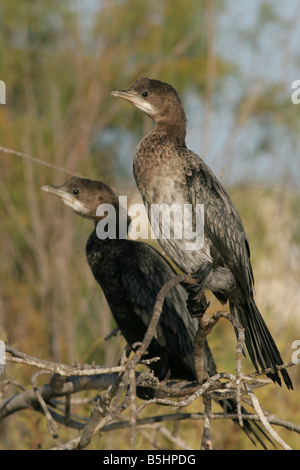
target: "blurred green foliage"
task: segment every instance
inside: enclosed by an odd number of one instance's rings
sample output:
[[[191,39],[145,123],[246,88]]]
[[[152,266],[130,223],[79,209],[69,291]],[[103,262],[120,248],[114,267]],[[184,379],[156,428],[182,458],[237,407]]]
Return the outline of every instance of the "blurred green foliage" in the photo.
[[[150,124],[129,106],[110,97],[113,88],[126,88],[142,74],[173,83],[185,100],[189,93],[199,106],[196,111],[218,114],[228,102],[227,90],[239,90],[230,104],[234,133],[228,135],[228,147],[224,144],[219,151],[226,159],[225,179],[231,172],[229,157],[239,151],[241,160],[247,157],[255,164],[262,152],[277,153],[277,158],[285,160],[287,148],[297,155],[299,148],[299,108],[290,104],[288,87],[280,81],[273,83],[261,82],[258,88],[250,88],[237,60],[224,58],[216,45],[220,43],[218,20],[230,13],[230,1],[167,0],[160,2],[133,0],[101,1],[90,10],[71,1],[45,0],[19,1],[11,0],[0,4],[0,78],[6,82],[7,104],[0,107],[0,144],[85,176],[101,179],[134,198],[138,198],[131,174],[131,156],[138,141]],[[61,184],[68,175],[1,152],[0,193],[1,226],[0,336],[19,349],[34,356],[71,363],[76,360],[108,365],[116,365],[125,342],[119,337],[103,341],[114,325],[108,306],[85,261],[85,241],[92,228],[86,220],[79,219],[59,202],[40,192],[40,185],[48,183]],[[296,321],[287,304],[299,306],[294,287],[299,285],[299,268],[288,261],[299,254],[299,196],[291,184],[288,170],[283,179],[263,188],[240,186],[232,189],[233,198],[241,212],[252,247],[252,256],[258,287],[269,281],[265,294],[260,293],[260,300],[288,361],[290,344],[296,333],[291,324]],[[0,424],[1,448],[24,449],[50,448],[53,444],[42,416],[25,411]],[[220,370],[234,371],[234,338],[230,328],[218,326],[210,341]],[[300,414],[295,395],[275,387],[262,393],[270,410],[284,418],[299,422]],[[253,448],[237,427],[227,422],[214,424],[213,438],[216,448]],[[270,22],[280,31],[286,26],[269,2],[262,2],[258,22],[250,37],[240,32],[241,45],[246,40],[255,49],[260,29]],[[93,441],[94,448],[128,448],[128,431],[118,431]],[[198,448],[203,423],[195,421],[178,427],[191,447]],[[7,373],[21,383],[29,384],[32,371],[20,366],[9,366]],[[241,153],[237,132],[251,129],[254,122],[258,133],[249,135]],[[122,166],[119,159],[122,148],[129,152],[129,168]],[[139,449],[151,447],[142,433],[136,442]],[[62,436],[69,440],[75,432],[61,429]],[[294,440],[294,445],[299,448],[299,440],[285,433],[287,440]],[[216,139],[218,129],[211,128],[211,140]],[[276,286],[277,280],[284,287],[282,297]],[[281,134],[288,136],[287,146],[282,145]],[[297,388],[300,374],[292,373]],[[128,134],[133,138],[124,146],[125,138]],[[283,295],[290,285],[289,299]],[[173,448],[169,441],[164,441],[166,448]],[[293,168],[288,158],[285,166]],[[289,274],[291,282],[283,284]],[[232,28],[238,30],[238,24],[232,24]]]

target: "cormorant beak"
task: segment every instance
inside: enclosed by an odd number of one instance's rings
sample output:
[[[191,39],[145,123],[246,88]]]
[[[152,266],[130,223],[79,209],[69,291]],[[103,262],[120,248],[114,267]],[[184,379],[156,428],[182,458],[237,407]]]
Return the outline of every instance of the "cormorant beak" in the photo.
[[[69,205],[72,207],[74,203],[75,197],[71,196],[73,195],[71,194],[60,187],[58,186],[46,185],[44,185],[40,188],[43,190],[47,192],[49,192],[61,198],[65,204]]]
[[[111,93],[112,96],[118,97],[126,100],[133,103],[134,105],[137,100],[138,100],[138,96],[128,90],[113,90]]]
[[[153,108],[151,104],[141,97],[134,93],[129,90],[113,90],[111,93],[112,96],[118,97],[128,101],[135,105],[136,107],[142,111],[150,116],[153,116],[154,112]]]

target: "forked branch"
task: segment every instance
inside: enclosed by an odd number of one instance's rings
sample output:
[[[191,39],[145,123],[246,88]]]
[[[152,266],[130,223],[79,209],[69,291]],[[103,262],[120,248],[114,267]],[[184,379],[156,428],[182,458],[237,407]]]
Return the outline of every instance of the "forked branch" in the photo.
[[[274,440],[285,449],[290,448],[278,435],[270,425],[275,423],[300,434],[300,427],[263,411],[254,393],[254,389],[269,384],[270,380],[261,379],[259,374],[255,373],[246,375],[242,374],[242,352],[244,344],[244,330],[230,314],[224,311],[216,312],[210,317],[205,314],[199,320],[199,326],[195,340],[195,366],[197,374],[197,382],[178,382],[170,381],[160,382],[150,373],[140,373],[136,368],[143,358],[155,334],[166,296],[171,289],[181,282],[194,284],[195,280],[190,275],[180,274],[163,286],[156,299],[151,320],[142,342],[131,356],[124,354],[118,366],[109,367],[81,365],[69,366],[35,358],[6,345],[6,362],[16,362],[35,367],[40,371],[33,375],[32,380],[33,389],[23,390],[0,401],[0,420],[22,409],[29,408],[43,413],[46,417],[49,429],[57,448],[64,449],[78,448],[82,449],[88,446],[93,436],[100,431],[105,432],[130,427],[130,449],[135,447],[136,434],[140,427],[171,420],[204,419],[204,429],[201,447],[209,450],[212,446],[210,435],[211,421],[219,419],[235,419],[242,427],[244,419],[261,423]],[[204,346],[206,338],[220,318],[225,318],[231,322],[237,333],[236,362],[236,375],[225,373],[219,373],[207,379],[204,363]],[[177,409],[188,406],[201,396],[205,405],[204,413],[180,413],[167,415],[140,417],[141,413],[152,404],[170,406]],[[237,414],[217,414],[211,412],[211,401],[235,398],[238,404]],[[97,392],[96,397],[80,399],[83,406],[83,413],[82,417],[72,415],[73,394],[88,390]],[[80,436],[64,444],[58,435],[56,421],[78,430]],[[154,398],[144,401],[137,407],[136,388],[144,384],[153,390]],[[47,385],[38,386],[36,382],[39,375],[48,372],[54,374]],[[253,405],[254,413],[245,415],[241,406],[241,401]],[[128,408],[131,419],[118,421],[119,416]],[[185,443],[182,439],[178,438],[172,440],[185,448],[190,448],[189,443]],[[13,381],[3,380],[3,390],[15,385]],[[160,432],[167,437],[169,432],[160,423]],[[92,405],[92,409],[88,417],[84,411],[88,405]],[[64,411],[61,410],[61,398],[65,399]],[[292,363],[281,367],[292,367]],[[143,437],[149,435],[145,430]],[[99,396],[101,390],[106,392]]]

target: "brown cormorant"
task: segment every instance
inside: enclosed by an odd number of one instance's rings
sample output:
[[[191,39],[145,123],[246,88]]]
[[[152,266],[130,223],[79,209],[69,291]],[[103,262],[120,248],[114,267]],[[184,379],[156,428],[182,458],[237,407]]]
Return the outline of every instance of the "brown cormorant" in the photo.
[[[152,205],[176,205],[182,208],[186,205],[193,209],[193,225],[190,234],[195,226],[195,212],[198,205],[204,205],[204,231],[203,244],[195,249],[191,248],[190,239],[186,238],[184,230],[182,237],[177,238],[171,233],[170,237],[161,236],[162,223],[160,219],[154,222],[159,224],[160,232],[158,240],[167,255],[184,273],[190,273],[199,280],[198,289],[190,289],[189,308],[192,314],[202,314],[208,306],[205,297],[205,290],[211,290],[219,301],[224,304],[229,301],[230,311],[245,329],[245,341],[248,352],[256,370],[272,368],[274,372],[266,374],[274,381],[281,384],[281,380],[277,367],[283,364],[279,351],[255,303],[253,292],[254,281],[250,258],[250,250],[241,219],[238,212],[229,196],[217,178],[203,160],[186,146],[186,115],[178,93],[171,85],[160,81],[143,77],[134,82],[128,90],[113,90],[112,95],[122,98],[132,103],[154,121],[155,128],[144,137],[137,147],[134,158],[134,177],[150,216]],[[285,383],[289,389],[294,388],[287,372],[284,368],[281,373]],[[174,230],[177,228],[174,221]]]
[[[151,318],[156,297],[162,286],[177,274],[167,260],[154,248],[147,243],[131,240],[118,236],[119,217],[126,217],[126,227],[128,228],[131,219],[121,211],[118,198],[111,188],[102,182],[78,177],[73,177],[60,186],[43,185],[42,189],[59,197],[78,214],[93,221],[95,226],[86,243],[86,255],[91,271],[104,293],[116,323],[127,342],[131,346],[142,341]],[[160,357],[160,360],[149,365],[159,379],[169,378],[193,381],[197,380],[194,367],[193,352],[194,340],[198,326],[198,321],[191,317],[186,306],[187,292],[183,286],[177,285],[166,296],[156,334],[148,349],[148,357]],[[116,237],[99,238],[97,231],[97,224],[104,219],[106,212],[102,211],[100,216],[98,208],[101,204],[110,205],[115,208]],[[216,363],[206,340],[205,345],[205,365],[208,376],[214,376],[217,372]],[[243,429],[253,443],[255,436],[264,448],[265,446],[261,438],[246,417],[247,413],[243,408]],[[237,413],[237,404],[235,398],[218,401],[227,413]],[[262,434],[266,437],[265,433],[254,423]]]

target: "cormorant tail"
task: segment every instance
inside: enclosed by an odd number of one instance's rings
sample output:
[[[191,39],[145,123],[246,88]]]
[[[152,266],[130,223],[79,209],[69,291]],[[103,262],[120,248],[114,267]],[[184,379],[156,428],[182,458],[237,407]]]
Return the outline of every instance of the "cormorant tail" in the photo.
[[[247,436],[256,447],[256,443],[255,439],[260,443],[263,449],[267,450],[267,446],[264,442],[263,437],[267,440],[275,447],[273,442],[259,425],[259,424],[254,421],[251,424],[251,421],[247,420],[247,414],[249,414],[243,406],[241,409],[242,415],[243,425],[242,429]],[[225,413],[230,413],[237,414],[238,412],[237,405],[237,401],[233,398],[219,401],[219,403],[223,409]],[[239,425],[238,419],[233,419],[233,422]],[[262,434],[263,438],[259,435]]]
[[[242,429],[243,431],[254,445],[256,446],[257,442],[261,445],[263,449],[267,450],[267,447],[264,441],[265,438],[268,441],[274,446],[274,444],[261,427],[255,421],[247,420],[247,414],[249,414],[243,406],[241,410],[242,413],[243,425]],[[150,387],[142,386],[137,386],[136,392],[138,397],[143,400],[149,400],[161,396],[160,392]],[[223,409],[225,414],[238,414],[237,405],[237,401],[233,398],[230,399],[220,400],[219,399],[218,403]],[[239,425],[238,419],[231,420],[236,424]]]
[[[238,304],[231,302],[229,302],[231,312],[240,323],[245,330],[245,343],[251,360],[257,371],[259,370],[259,365],[263,370],[270,368],[274,369],[274,373],[267,373],[266,375],[276,383],[281,384],[281,379],[276,367],[283,364],[283,361],[274,340],[271,335],[257,307],[253,298],[251,298],[242,304]],[[281,372],[283,379],[288,389],[293,389],[293,385],[288,373],[284,368]]]

